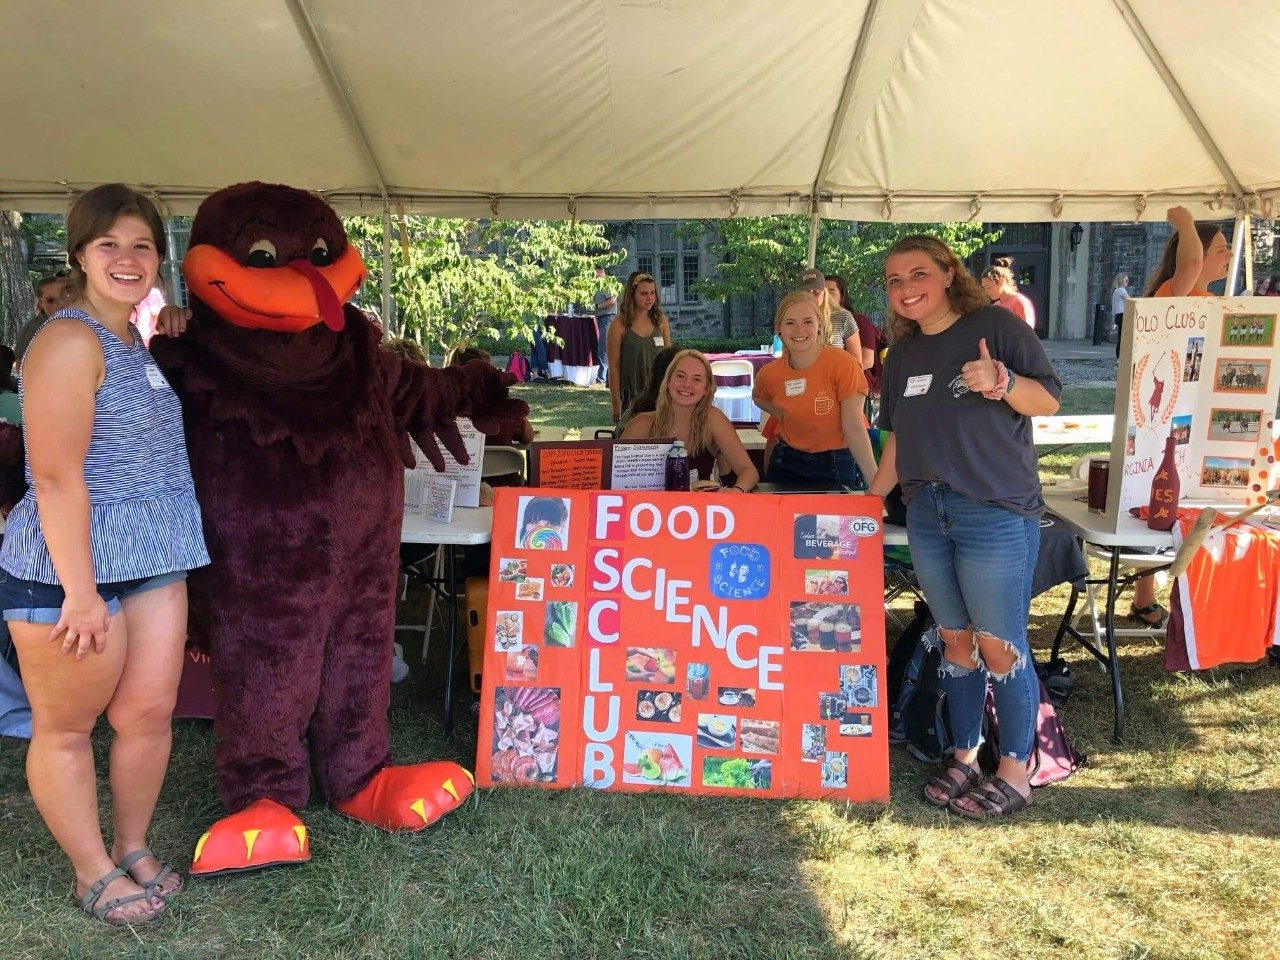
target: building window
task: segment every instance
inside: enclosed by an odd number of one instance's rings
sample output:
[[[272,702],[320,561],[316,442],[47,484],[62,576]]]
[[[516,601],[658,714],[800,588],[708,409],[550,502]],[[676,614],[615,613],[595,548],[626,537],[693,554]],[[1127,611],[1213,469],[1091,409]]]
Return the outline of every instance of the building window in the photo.
[[[660,302],[668,306],[701,304],[701,298],[693,288],[700,276],[701,255],[698,243],[682,240],[677,234],[677,225],[670,222],[645,222],[636,224],[635,245],[637,266],[640,271],[651,274],[656,280]]]
[[[683,303],[699,303],[700,299],[694,287],[700,276],[700,256],[697,252],[682,254],[682,269]]]

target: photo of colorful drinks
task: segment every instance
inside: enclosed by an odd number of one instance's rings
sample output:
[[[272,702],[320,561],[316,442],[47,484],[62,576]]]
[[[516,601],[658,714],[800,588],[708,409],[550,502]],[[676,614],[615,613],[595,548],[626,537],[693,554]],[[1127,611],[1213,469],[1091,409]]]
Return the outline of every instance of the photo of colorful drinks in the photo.
[[[862,648],[862,635],[860,605],[849,603],[826,603],[792,602],[790,606],[790,624],[791,648],[796,651],[821,652],[860,653]]]

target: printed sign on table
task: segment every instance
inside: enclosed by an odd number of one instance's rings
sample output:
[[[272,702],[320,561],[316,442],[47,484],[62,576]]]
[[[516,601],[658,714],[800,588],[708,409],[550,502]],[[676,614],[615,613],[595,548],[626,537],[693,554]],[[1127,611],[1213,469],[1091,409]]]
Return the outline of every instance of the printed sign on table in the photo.
[[[1251,486],[1250,469],[1262,429],[1274,420],[1280,381],[1275,375],[1277,299],[1264,297],[1141,298],[1128,301],[1118,372],[1115,429],[1112,444],[1107,516],[1111,519],[1149,501],[1152,479],[1162,459],[1167,438],[1174,437],[1182,498],[1243,502]]]
[[[477,763],[478,783],[556,788],[584,785],[600,789],[888,801],[888,756],[880,500],[848,495],[722,496],[653,492],[498,489],[496,496],[486,652]]]

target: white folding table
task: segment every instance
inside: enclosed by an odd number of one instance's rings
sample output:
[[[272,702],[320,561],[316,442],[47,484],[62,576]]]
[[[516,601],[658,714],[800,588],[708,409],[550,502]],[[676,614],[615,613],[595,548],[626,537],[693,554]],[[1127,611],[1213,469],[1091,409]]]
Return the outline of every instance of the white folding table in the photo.
[[[457,651],[458,598],[456,584],[455,548],[481,545],[490,542],[492,535],[493,507],[466,508],[455,507],[451,523],[441,523],[430,520],[424,515],[405,513],[403,520],[401,542],[406,543],[436,545],[445,550],[445,567],[442,579],[430,578],[427,581],[430,588],[445,601],[449,619],[448,631],[449,643],[445,677],[444,706],[446,737],[451,734],[453,726],[453,706],[452,702],[455,660]],[[425,661],[426,643],[425,636],[423,654]]]

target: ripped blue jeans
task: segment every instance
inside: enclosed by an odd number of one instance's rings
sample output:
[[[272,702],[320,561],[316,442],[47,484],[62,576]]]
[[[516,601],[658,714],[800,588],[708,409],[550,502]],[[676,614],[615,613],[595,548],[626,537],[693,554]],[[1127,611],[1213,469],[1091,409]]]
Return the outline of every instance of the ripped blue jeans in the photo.
[[[949,632],[973,627],[975,633],[1007,641],[1016,657],[1013,667],[1003,675],[992,674],[981,661],[972,670],[943,658],[939,682],[946,695],[957,749],[980,747],[987,684],[991,684],[999,724],[1001,755],[1021,761],[1030,759],[1039,705],[1038,681],[1030,660],[1027,627],[1032,580],[1038,554],[1040,529],[1037,519],[1026,518],[1001,507],[968,499],[944,483],[936,482],[919,489],[906,508],[909,549],[919,583],[938,626]]]

